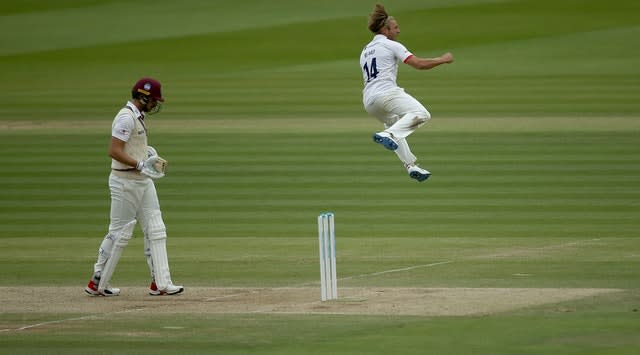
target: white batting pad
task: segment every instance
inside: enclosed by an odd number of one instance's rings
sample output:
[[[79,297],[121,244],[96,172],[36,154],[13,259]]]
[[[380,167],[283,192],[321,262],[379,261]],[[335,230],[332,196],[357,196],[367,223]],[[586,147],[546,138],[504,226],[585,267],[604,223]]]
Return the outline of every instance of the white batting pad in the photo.
[[[134,228],[136,224],[136,220],[132,220],[123,226],[115,239],[112,251],[100,276],[100,281],[98,287],[98,291],[101,293],[107,288],[124,249],[127,245],[132,236]]]
[[[172,283],[170,273],[166,248],[166,229],[160,211],[154,211],[151,215],[148,224],[148,236],[154,275],[156,284],[159,290],[164,290]]]

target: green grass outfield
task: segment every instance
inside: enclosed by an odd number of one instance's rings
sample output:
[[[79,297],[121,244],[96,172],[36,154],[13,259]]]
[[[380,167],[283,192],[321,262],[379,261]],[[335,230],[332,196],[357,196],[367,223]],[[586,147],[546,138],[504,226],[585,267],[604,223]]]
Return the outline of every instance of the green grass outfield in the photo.
[[[424,184],[409,179],[394,154],[372,143],[371,134],[381,126],[360,107],[361,76],[356,59],[367,40],[366,19],[373,1],[270,2],[158,1],[151,6],[113,1],[31,1],[5,1],[0,6],[0,243],[0,354],[53,353],[391,354],[635,354],[640,346],[640,100],[639,5],[633,1],[401,1],[385,4],[401,25],[401,41],[418,56],[430,57],[452,50],[457,62],[424,73],[401,67],[398,83],[423,102],[433,114],[433,120],[409,138],[414,152],[434,175]],[[167,101],[162,113],[150,119],[150,142],[170,163],[168,176],[156,182],[169,236],[169,256],[174,280],[188,288],[183,296],[159,299],[144,296],[148,275],[139,229],[125,252],[113,281],[124,293],[117,299],[83,297],[82,293],[108,222],[107,149],[111,121],[135,80],[146,74],[162,80]],[[336,212],[340,301],[320,304],[316,217],[322,211]],[[311,295],[296,304],[305,310],[288,312],[290,306],[254,308],[275,292]],[[425,295],[408,301],[399,296],[410,288]],[[223,300],[248,296],[252,296],[220,310]],[[445,301],[440,292],[451,292],[455,296]]]

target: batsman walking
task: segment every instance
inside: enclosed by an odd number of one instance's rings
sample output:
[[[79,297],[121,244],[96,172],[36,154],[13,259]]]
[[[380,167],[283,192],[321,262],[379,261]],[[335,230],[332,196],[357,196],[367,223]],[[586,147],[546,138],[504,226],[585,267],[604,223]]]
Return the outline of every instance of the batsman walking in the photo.
[[[111,287],[109,283],[122,253],[132,236],[136,223],[140,224],[144,234],[144,251],[151,274],[150,295],[175,295],[184,291],[184,287],[174,285],[171,279],[166,248],[166,240],[167,236],[153,179],[164,177],[167,164],[166,160],[162,159],[154,148],[147,145],[147,125],[146,116],[159,112],[163,100],[160,82],[152,78],[142,78],[133,85],[130,99],[113,120],[109,155],[112,159],[109,185],[111,196],[110,222],[108,231],[99,248],[97,260],[94,266],[93,274],[85,290],[88,294],[98,296],[118,296],[121,289]]]
[[[431,69],[442,64],[453,62],[453,57],[451,53],[446,53],[439,57],[433,58],[422,58],[415,56],[403,45],[395,40],[401,32],[395,18],[388,15],[384,7],[380,4],[376,4],[374,10],[369,17],[368,28],[374,35],[374,39],[363,48],[360,58],[360,67],[363,73],[364,80],[363,101],[365,110],[384,124],[385,130],[373,134],[373,140],[388,149],[394,151],[403,163],[410,177],[419,181],[427,180],[431,173],[417,165],[417,158],[411,151],[406,139],[411,134],[430,119],[431,115],[423,105],[396,84],[399,61],[405,63],[416,69],[423,70]]]

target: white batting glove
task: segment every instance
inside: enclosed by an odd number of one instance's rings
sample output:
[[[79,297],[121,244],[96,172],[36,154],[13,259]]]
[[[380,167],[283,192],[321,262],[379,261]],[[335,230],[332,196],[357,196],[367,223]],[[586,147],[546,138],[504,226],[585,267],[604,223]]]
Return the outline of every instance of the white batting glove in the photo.
[[[147,158],[154,156],[158,156],[157,150],[151,146],[147,146]]]
[[[137,168],[142,174],[150,177],[154,179],[158,179],[164,177],[167,169],[168,162],[162,158],[158,156],[153,156],[148,158],[144,161],[140,161],[137,166]]]

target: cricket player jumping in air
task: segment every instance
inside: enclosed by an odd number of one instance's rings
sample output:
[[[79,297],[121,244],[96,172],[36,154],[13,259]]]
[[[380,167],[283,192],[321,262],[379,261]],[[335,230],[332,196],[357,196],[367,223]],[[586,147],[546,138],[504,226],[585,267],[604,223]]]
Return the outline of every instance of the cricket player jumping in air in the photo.
[[[415,56],[403,45],[395,40],[401,32],[397,22],[393,17],[389,16],[381,4],[376,4],[373,13],[369,15],[368,29],[375,34],[372,41],[364,47],[360,57],[360,67],[363,72],[364,81],[363,100],[364,107],[367,112],[384,123],[385,130],[374,134],[374,141],[395,152],[406,168],[410,177],[419,181],[423,181],[429,178],[430,172],[420,167],[416,164],[417,159],[410,150],[406,138],[431,118],[430,114],[425,107],[396,84],[398,65],[399,61],[405,63],[416,69],[425,70],[433,68],[442,64],[454,62],[451,52],[436,58],[420,58]]]
[[[144,116],[158,112],[164,100],[161,93],[161,85],[157,80],[150,78],[142,78],[133,85],[132,98],[118,113],[113,121],[109,154],[112,159],[109,185],[111,196],[110,224],[108,233],[101,243],[92,276],[85,290],[88,294],[98,296],[118,296],[121,290],[111,287],[109,283],[121,255],[131,238],[136,223],[140,223],[144,234],[144,251],[151,274],[150,295],[174,295],[185,291],[182,286],[173,285],[170,274],[166,248],[166,232],[153,179],[164,177],[167,162],[161,158],[153,147],[147,145],[147,128]]]

